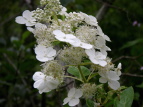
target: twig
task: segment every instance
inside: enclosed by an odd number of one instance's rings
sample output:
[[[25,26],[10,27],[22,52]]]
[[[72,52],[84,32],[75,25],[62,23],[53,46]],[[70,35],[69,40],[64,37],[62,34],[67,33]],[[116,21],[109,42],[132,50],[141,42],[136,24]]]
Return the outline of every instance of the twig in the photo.
[[[126,13],[127,16],[127,18],[130,23],[133,23],[130,21],[130,19],[129,19],[129,12],[127,10],[120,7],[117,7],[117,6],[112,5],[112,3],[105,2],[101,0],[96,0],[98,2],[102,3],[103,5],[102,7],[103,8],[102,11],[103,11],[103,15],[104,15],[104,13],[106,13],[110,6],[110,8],[113,8]],[[98,18],[99,17],[99,20],[101,20],[102,17],[101,16],[102,16],[102,14],[101,15],[100,17],[98,15],[96,16]],[[102,12],[99,11],[101,14]],[[113,1],[112,2],[113,2]],[[103,7],[104,7],[104,8]],[[100,18],[101,17],[101,18]]]
[[[111,62],[115,62],[118,61],[122,59],[128,59],[135,60],[143,56],[143,52],[141,55],[135,56],[121,56]]]
[[[102,7],[101,7],[96,15],[96,19],[99,21],[105,16],[105,12],[106,14],[108,10],[111,6],[111,4],[116,0],[112,0],[112,2],[109,6],[109,3],[103,2],[100,0],[95,0],[102,3],[103,3]]]
[[[19,70],[17,68],[11,60],[7,55],[7,54],[4,53],[3,55],[8,62],[8,63],[12,65],[12,66],[19,76],[21,80],[25,86],[27,85],[26,81],[25,81],[23,77],[22,79],[22,77]],[[36,107],[32,97],[30,95],[31,104],[32,102],[33,107]],[[27,89],[28,93],[31,93],[28,87]]]
[[[70,82],[59,88],[64,88],[68,86],[69,85],[74,83],[74,81],[70,81]]]
[[[143,75],[132,74],[128,73],[122,73],[123,76],[130,76],[135,77],[139,77],[143,78]]]

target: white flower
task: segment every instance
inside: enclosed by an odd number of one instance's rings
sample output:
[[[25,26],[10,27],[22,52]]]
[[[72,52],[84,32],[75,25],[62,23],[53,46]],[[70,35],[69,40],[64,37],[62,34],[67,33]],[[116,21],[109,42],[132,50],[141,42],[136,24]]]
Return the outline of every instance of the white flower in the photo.
[[[55,51],[52,47],[48,47],[48,48],[45,46],[41,45],[37,45],[37,47],[35,49],[36,57],[39,61],[44,62],[51,60],[54,60],[54,58],[56,55],[56,49]]]
[[[48,92],[52,90],[57,88],[59,84],[59,81],[55,79],[51,76],[47,76],[41,72],[36,72],[33,76],[33,80],[35,81],[34,85],[35,86],[33,87],[38,89],[40,94],[44,92]]]
[[[33,16],[33,12],[28,11],[30,10],[25,10],[22,15],[23,16],[20,16],[16,17],[15,21],[20,24],[26,24],[26,26],[32,26],[36,24],[35,20],[36,21],[37,20],[33,17],[31,16]]]
[[[53,34],[57,36],[54,37],[60,41],[66,42],[70,43],[75,41],[73,40],[77,38],[73,35],[71,34],[66,34],[64,33],[60,30],[55,30],[54,29]]]
[[[107,52],[105,51],[111,51],[111,49],[110,48],[106,46],[106,42],[104,38],[102,36],[98,36],[96,41],[95,44],[95,48],[100,49],[101,53],[105,55],[106,56],[107,56]]]
[[[44,32],[46,32],[47,28],[48,27],[44,24],[40,23],[36,23],[35,25],[35,29],[31,27],[27,27],[27,30],[33,33],[34,34],[38,34],[36,35],[40,34],[39,35],[43,33]]]
[[[80,41],[80,39],[76,38],[77,37],[71,34],[66,34],[64,33],[60,30],[55,30],[54,29],[53,34],[57,36],[54,37],[60,41],[67,42],[71,44],[72,46],[76,47],[80,47],[86,49],[90,49],[94,46],[91,45]]]
[[[74,88],[70,89],[70,91],[68,93],[68,97],[64,99],[64,101],[63,105],[67,104],[68,102],[69,106],[74,106],[78,104],[79,103],[79,99],[83,94],[83,92],[79,89]]]
[[[97,26],[98,24],[96,23],[98,23],[96,18],[94,16],[88,15],[84,13],[80,12],[81,15],[84,19],[86,23],[93,26]]]
[[[105,40],[110,41],[111,41],[109,37],[103,33],[102,28],[101,30],[100,26],[97,26],[98,35],[102,36]]]
[[[108,65],[107,64],[106,60],[105,62],[106,56],[104,55],[100,52],[95,52],[95,49],[93,48],[91,49],[85,50],[86,54],[90,57],[89,58],[91,61],[92,62],[95,64],[98,64],[102,66]]]
[[[93,46],[90,44],[88,44],[83,42],[82,43],[80,39],[76,38],[73,43],[72,41],[70,44],[74,47],[80,47],[86,49],[91,49]]]
[[[112,89],[117,90],[120,86],[120,84],[117,80],[121,79],[119,78],[119,74],[118,76],[117,73],[114,71],[101,71],[99,72],[98,72],[101,77],[100,77],[99,81],[100,83],[104,83],[108,82],[108,84]]]
[[[66,17],[67,13],[68,15],[66,7],[62,7],[61,11],[58,13],[61,15],[65,15]]]

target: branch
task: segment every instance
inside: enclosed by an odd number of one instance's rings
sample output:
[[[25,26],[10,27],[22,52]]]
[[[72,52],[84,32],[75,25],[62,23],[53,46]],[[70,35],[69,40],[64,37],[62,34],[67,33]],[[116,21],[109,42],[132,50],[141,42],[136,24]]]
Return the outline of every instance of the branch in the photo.
[[[143,53],[137,56],[121,56],[111,62],[114,62],[118,61],[122,59],[126,59],[135,60],[143,56]]]
[[[101,20],[106,12],[108,11],[109,7],[112,8],[113,8],[126,13],[128,21],[131,23],[132,23],[129,18],[129,13],[126,9],[112,5],[115,0],[111,0],[113,1],[109,3],[107,2],[105,2],[101,0],[95,0],[98,2],[103,4],[96,16],[97,20]],[[131,14],[131,13],[130,12],[130,14]]]
[[[135,77],[139,77],[143,78],[143,75],[132,74],[128,73],[122,73],[123,76],[130,76]]]
[[[11,60],[7,55],[7,54],[4,53],[3,55],[8,62],[8,63],[12,65],[12,66],[19,76],[24,85],[26,86],[27,84],[25,80],[21,75],[19,70],[14,64]],[[32,97],[30,95],[30,100],[32,104],[33,107],[37,107],[36,106],[34,102]],[[27,88],[28,93],[30,94],[31,92],[29,88]]]
[[[107,12],[111,6],[110,5],[116,0],[112,0],[111,4],[104,2],[100,0],[95,0],[102,3],[103,4],[102,7],[101,7],[96,15],[96,19],[99,21],[102,19]]]
[[[97,14],[96,15],[96,19],[99,21],[103,18],[106,12],[108,11],[109,7],[107,4],[108,3],[104,3],[100,9],[99,10]]]

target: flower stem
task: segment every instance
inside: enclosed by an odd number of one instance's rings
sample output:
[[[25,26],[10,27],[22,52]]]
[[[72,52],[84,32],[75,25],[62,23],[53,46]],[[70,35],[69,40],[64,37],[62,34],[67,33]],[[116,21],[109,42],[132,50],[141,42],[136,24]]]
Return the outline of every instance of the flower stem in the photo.
[[[79,65],[78,67],[79,71],[82,78],[85,83],[87,82],[87,81],[84,75],[83,74],[82,70],[81,69]]]
[[[54,18],[57,22],[59,26],[61,24],[59,23],[57,15],[53,12],[53,13]]]
[[[65,77],[72,78],[77,80],[83,82],[83,81],[75,77],[69,76],[63,76]]]

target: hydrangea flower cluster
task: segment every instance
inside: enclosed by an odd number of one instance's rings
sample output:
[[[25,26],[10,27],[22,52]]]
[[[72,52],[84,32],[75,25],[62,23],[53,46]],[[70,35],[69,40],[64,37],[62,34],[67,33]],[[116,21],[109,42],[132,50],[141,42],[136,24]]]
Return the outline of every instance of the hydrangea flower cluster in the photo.
[[[121,71],[121,64],[119,64],[117,68],[111,62],[110,58],[107,57],[107,52],[112,50],[106,45],[106,41],[110,41],[110,38],[104,34],[97,21],[95,17],[81,12],[72,12],[68,13],[66,8],[62,6],[58,0],[41,0],[40,3],[43,8],[38,8],[32,11],[26,10],[24,11],[22,16],[16,17],[16,22],[20,24],[25,24],[28,30],[33,33],[37,41],[37,44],[35,48],[36,59],[43,63],[41,71],[36,72],[33,76],[34,84],[34,88],[38,89],[40,94],[44,92],[49,92],[55,89],[60,87],[61,84],[65,82],[63,77],[73,77],[71,76],[66,76],[65,72],[66,72],[65,68],[72,66],[76,66],[79,70],[80,77],[76,79],[83,82],[76,88],[74,87],[68,91],[68,97],[64,99],[63,104],[64,105],[68,103],[70,107],[71,106],[76,106],[79,102],[79,98],[83,97],[83,98],[87,99],[88,98],[92,98],[96,92],[96,87],[98,84],[88,82],[93,78],[92,73],[96,73],[100,76],[99,81],[101,83],[107,83],[111,89],[116,90],[120,87],[120,83],[117,81],[120,79]],[[81,68],[81,64],[86,66],[86,64],[91,66],[87,68],[90,70],[90,75],[88,75],[88,80],[85,76]],[[87,64],[84,60],[88,60]]]

